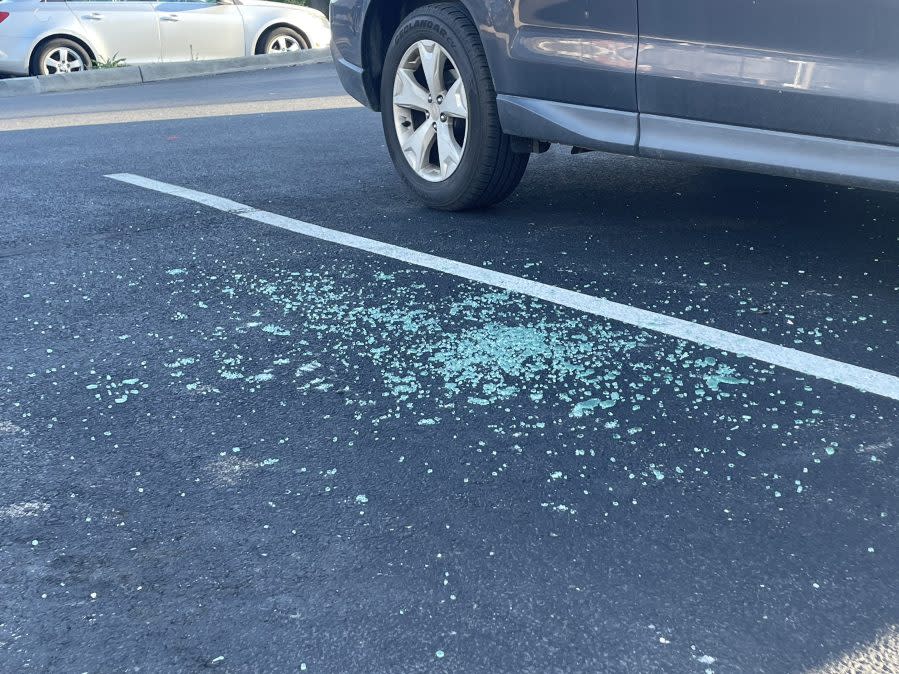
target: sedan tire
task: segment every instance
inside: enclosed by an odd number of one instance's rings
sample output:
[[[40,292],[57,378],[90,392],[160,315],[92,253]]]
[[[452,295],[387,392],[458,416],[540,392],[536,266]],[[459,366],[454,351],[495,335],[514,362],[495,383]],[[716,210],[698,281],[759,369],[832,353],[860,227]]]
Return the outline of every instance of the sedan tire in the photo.
[[[458,3],[442,3],[426,6],[411,13],[397,29],[387,53],[383,71],[380,97],[383,127],[390,155],[403,180],[424,203],[434,209],[454,211],[485,207],[505,199],[521,181],[530,156],[513,152],[511,137],[502,132],[496,102],[496,95],[484,50],[475,25]]]
[[[30,65],[30,71],[32,75],[50,75],[89,70],[92,66],[90,57],[85,49],[75,41],[68,39],[60,38],[51,40],[41,46],[33,53]]]

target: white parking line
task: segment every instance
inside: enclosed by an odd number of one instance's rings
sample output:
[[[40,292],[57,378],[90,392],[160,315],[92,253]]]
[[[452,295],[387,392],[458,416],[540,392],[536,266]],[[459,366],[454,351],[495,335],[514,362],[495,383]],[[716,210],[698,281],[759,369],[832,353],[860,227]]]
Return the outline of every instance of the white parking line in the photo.
[[[131,174],[113,174],[106,177],[151,190],[179,197],[248,219],[326,241],[526,295],[580,311],[753,359],[899,401],[899,377],[842,362],[608,300],[378,241],[264,211],[217,196]]]

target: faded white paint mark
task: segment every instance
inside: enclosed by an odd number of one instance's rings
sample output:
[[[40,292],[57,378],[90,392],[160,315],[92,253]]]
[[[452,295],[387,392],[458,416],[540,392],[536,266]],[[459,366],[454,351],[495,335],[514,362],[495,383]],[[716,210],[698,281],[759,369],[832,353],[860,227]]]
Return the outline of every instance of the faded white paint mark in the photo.
[[[25,517],[36,517],[50,508],[48,503],[36,501],[28,502],[16,503],[0,508],[0,518],[8,518],[13,519]]]

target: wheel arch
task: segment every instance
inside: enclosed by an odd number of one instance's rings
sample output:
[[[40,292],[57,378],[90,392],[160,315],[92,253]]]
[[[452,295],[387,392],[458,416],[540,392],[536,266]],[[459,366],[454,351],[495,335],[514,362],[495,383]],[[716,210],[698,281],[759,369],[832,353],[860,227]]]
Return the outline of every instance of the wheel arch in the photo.
[[[278,28],[287,28],[298,33],[306,43],[306,49],[311,48],[312,43],[307,33],[297,25],[287,22],[282,19],[276,19],[265,25],[258,31],[252,42],[252,54],[261,54],[260,50],[263,46],[261,43],[263,38],[271,31]]]
[[[56,39],[67,39],[73,41],[84,49],[87,53],[92,65],[97,58],[97,53],[87,40],[80,36],[69,32],[52,32],[42,36],[34,43],[29,53],[28,60],[29,74],[34,74],[34,68],[33,68],[35,56],[42,47],[49,42]]]
[[[494,4],[482,2],[478,3],[468,0],[404,0],[400,3],[393,0],[369,0],[361,32],[361,50],[362,64],[372,97],[373,109],[380,110],[380,89],[383,64],[392,38],[397,28],[404,19],[415,10],[429,5],[452,3],[462,7],[479,29],[485,22],[485,18],[476,12],[485,12],[485,6]],[[487,51],[488,62],[493,70],[490,50]],[[479,30],[482,43],[484,42],[483,31]]]

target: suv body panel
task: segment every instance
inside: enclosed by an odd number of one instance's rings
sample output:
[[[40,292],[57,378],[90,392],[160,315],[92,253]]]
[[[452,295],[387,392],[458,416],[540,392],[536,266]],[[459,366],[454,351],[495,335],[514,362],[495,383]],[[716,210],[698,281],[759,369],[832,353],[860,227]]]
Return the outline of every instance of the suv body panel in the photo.
[[[460,0],[478,27],[497,92],[520,96],[633,111],[637,110],[635,79],[637,52],[637,17],[635,0],[516,0]],[[332,49],[341,79],[350,94],[369,107],[379,109],[378,92],[380,64],[368,62],[366,31],[373,16],[384,4],[391,5],[391,0],[335,0],[331,3]],[[391,36],[377,36],[389,40]]]
[[[757,0],[753,3],[721,3],[715,0],[644,0],[618,0],[459,0],[477,25],[495,84],[502,131],[528,139],[642,156],[682,160],[752,171],[899,191],[899,40],[895,40],[899,6],[894,0]],[[368,22],[386,0],[332,0],[331,11],[335,63],[346,90],[363,103],[378,110],[380,66]]]
[[[640,52],[637,82],[641,113],[669,116],[844,139],[899,145],[899,2],[891,0],[757,0],[750,3],[715,0],[640,0]]]

